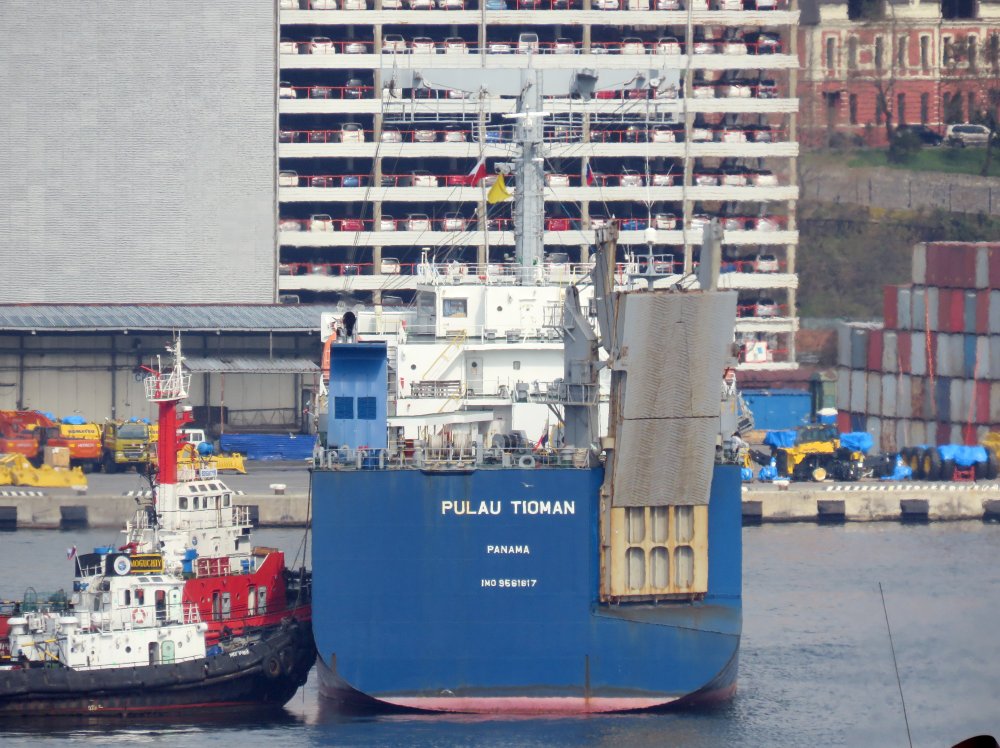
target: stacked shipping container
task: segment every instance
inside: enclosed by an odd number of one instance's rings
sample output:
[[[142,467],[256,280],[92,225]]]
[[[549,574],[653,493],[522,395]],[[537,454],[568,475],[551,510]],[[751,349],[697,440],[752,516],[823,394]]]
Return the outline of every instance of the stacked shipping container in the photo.
[[[916,245],[913,252],[912,284],[884,288],[884,324],[843,324],[838,337],[838,424],[841,430],[867,430],[883,452],[921,444],[975,443],[992,428],[1000,429],[1000,243],[941,242]]]

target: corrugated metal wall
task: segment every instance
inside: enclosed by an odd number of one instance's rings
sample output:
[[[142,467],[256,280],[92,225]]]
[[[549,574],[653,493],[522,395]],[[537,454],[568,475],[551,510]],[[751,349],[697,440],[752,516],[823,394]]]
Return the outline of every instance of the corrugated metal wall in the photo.
[[[5,0],[2,10],[4,37],[0,52],[0,130],[4,135],[4,176],[0,183],[0,265],[14,274],[4,287],[3,302],[272,302],[275,296],[275,3],[220,0],[198,4],[156,3],[39,3],[28,0]]]

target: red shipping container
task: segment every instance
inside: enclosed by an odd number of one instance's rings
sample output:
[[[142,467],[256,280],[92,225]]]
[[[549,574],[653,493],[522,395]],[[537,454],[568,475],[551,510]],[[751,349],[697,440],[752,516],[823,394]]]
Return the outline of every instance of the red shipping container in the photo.
[[[839,410],[837,416],[837,428],[840,433],[848,433],[851,431],[850,424],[850,413],[847,411]]]
[[[949,444],[951,441],[951,424],[946,422],[938,422],[936,425],[935,445],[940,445]]]
[[[990,252],[989,259],[989,289],[1000,289],[1000,246],[993,245],[995,248]]]
[[[926,285],[950,288],[975,288],[976,275],[975,271],[977,247],[975,243],[957,242],[935,242],[927,244],[927,272]]]
[[[898,286],[892,285],[885,285],[883,289],[883,312],[884,328],[888,330],[896,330],[898,326]]]
[[[911,374],[911,344],[912,336],[909,334],[901,334],[897,336],[897,347],[898,369],[900,373],[907,374]]]
[[[964,331],[964,291],[960,289],[940,288],[938,292],[938,330],[942,332],[955,333],[960,333]]]
[[[874,329],[870,331],[868,339],[867,362],[867,371],[877,372],[881,371],[882,353],[883,343],[882,339],[883,329]]]
[[[990,425],[990,400],[991,382],[987,381],[976,381],[974,390],[975,402],[975,423],[983,425]]]
[[[975,332],[979,334],[988,334],[989,330],[989,303],[990,295],[988,290],[982,290],[977,292],[976,303],[976,319]]]

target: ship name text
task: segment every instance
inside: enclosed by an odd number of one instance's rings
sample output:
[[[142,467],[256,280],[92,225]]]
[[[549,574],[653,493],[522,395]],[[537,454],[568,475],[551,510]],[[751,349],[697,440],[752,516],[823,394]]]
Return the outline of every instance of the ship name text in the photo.
[[[507,502],[509,512],[515,515],[575,515],[575,500],[511,500]],[[441,500],[441,515],[499,515],[504,513],[504,502],[497,500],[480,501],[462,500]]]
[[[515,554],[530,555],[531,551],[529,545],[486,545],[486,554]]]

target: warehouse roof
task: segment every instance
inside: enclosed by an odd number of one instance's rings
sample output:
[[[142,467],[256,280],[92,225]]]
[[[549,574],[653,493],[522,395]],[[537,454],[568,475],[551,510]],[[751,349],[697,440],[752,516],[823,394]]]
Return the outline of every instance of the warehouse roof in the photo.
[[[148,305],[134,304],[108,305],[104,304],[0,304],[0,331],[178,331],[301,332],[319,330],[321,313],[338,311],[331,305],[300,306],[296,305],[228,304],[180,305],[152,304]]]
[[[184,366],[194,373],[222,374],[229,373],[285,374],[316,373],[320,370],[316,363],[308,359],[296,358],[236,357],[185,357]]]

